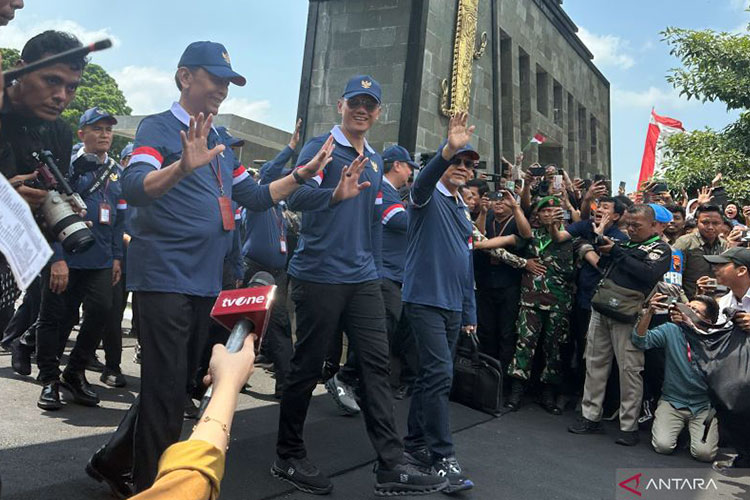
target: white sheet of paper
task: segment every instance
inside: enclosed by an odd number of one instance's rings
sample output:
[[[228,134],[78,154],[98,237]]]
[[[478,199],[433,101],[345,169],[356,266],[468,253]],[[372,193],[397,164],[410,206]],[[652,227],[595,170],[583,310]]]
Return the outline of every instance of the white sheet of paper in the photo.
[[[20,289],[25,290],[32,282],[52,256],[53,252],[36,223],[28,205],[7,180],[4,176],[0,175],[0,251],[6,258],[13,274]]]

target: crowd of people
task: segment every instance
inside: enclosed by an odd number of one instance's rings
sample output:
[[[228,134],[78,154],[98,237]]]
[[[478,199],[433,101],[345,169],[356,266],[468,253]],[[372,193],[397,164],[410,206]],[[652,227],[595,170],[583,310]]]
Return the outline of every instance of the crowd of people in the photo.
[[[721,176],[691,199],[685,192],[675,201],[666,183],[653,181],[632,193],[614,192],[608,178],[576,179],[563,167],[528,162],[523,154],[502,163],[499,178],[482,172],[468,113],[455,113],[437,152],[423,165],[397,143],[378,153],[366,139],[381,113],[381,86],[371,75],[356,75],[344,83],[336,105],[341,121],[297,150],[302,124],[298,121],[288,146],[256,172],[243,166],[233,150],[243,142],[211,123],[232,84],[242,86],[246,79],[232,68],[226,47],[216,42],[193,42],[183,52],[174,75],[179,99],[166,111],[144,118],[133,141],[114,158],[110,156],[117,119],[99,106],[80,116],[77,147],[60,115],[72,101],[87,61],[81,56],[23,75],[3,95],[0,171],[36,211],[47,193],[28,184],[37,174],[32,152],[48,149],[86,205],[85,217],[95,241],[82,252],[52,240],[53,257],[16,307],[20,293],[10,279],[2,280],[2,348],[11,351],[14,372],[29,376],[34,355],[42,388],[38,408],[64,412],[60,391],[67,391],[74,403],[96,407],[100,398],[84,372],[99,371],[102,384],[120,388],[127,386],[121,370],[123,312],[132,291],[133,326],[141,372],[138,397],[114,433],[86,464],[88,475],[107,484],[118,498],[166,498],[184,482],[198,499],[217,496],[236,397],[253,368],[253,336],[236,355],[220,347],[229,334],[211,323],[209,312],[220,290],[244,287],[258,270],[272,274],[279,289],[255,363],[273,367],[280,406],[277,445],[270,473],[307,493],[328,494],[334,485],[308,458],[303,433],[312,391],[321,381],[345,414],[362,414],[376,455],[375,492],[379,495],[453,493],[474,487],[455,454],[450,428],[449,403],[456,346],[462,335],[477,335],[481,351],[499,361],[505,374],[505,407],[516,412],[532,397],[551,415],[580,410],[580,418],[568,430],[579,435],[599,432],[604,418],[619,419],[618,445],[637,445],[640,426],[651,425],[654,451],[671,454],[685,425],[690,431],[690,452],[699,461],[713,462],[723,431],[721,419],[710,419],[709,387],[694,364],[683,330],[694,320],[676,304],[686,304],[698,319],[713,325],[726,320],[730,308],[741,310],[731,320],[750,333],[750,253],[747,228],[750,206],[714,199],[721,188]],[[29,40],[21,54],[21,66],[82,45],[73,35],[49,30]],[[199,420],[190,441],[177,444],[185,417],[196,418],[206,382],[214,382],[217,394]],[[729,441],[739,456],[716,467],[750,467],[748,437],[734,427]],[[411,398],[406,437],[398,434],[393,408],[394,399]],[[62,370],[63,350],[80,321],[75,343]],[[104,364],[94,353],[103,344]]]

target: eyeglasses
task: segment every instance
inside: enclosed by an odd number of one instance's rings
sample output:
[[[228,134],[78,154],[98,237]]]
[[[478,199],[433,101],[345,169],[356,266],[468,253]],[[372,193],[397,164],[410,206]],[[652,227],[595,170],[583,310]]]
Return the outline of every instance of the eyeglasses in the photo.
[[[371,113],[380,107],[379,103],[374,99],[370,97],[362,96],[357,96],[350,98],[346,99],[347,104],[350,109],[355,110],[361,107],[363,107],[367,112]]]
[[[451,161],[450,165],[452,166],[459,167],[463,165],[466,169],[473,170],[476,166],[476,161],[468,159],[456,158]]]

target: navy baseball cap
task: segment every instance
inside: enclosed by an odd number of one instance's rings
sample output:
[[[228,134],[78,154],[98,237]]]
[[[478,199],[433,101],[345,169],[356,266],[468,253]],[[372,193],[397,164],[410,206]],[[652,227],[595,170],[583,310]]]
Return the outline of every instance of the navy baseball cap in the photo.
[[[741,266],[750,267],[750,249],[743,247],[732,247],[723,252],[721,255],[704,255],[703,258],[708,262],[712,264],[719,264],[734,263]]]
[[[668,223],[673,221],[673,216],[671,212],[663,206],[658,204],[650,203],[649,206],[653,209],[655,216],[654,221],[661,223]]]
[[[113,124],[117,124],[118,122],[114,116],[98,107],[94,107],[85,111],[82,115],[79,121],[79,128],[83,128],[85,126],[91,125],[101,120],[106,119]]]
[[[122,159],[128,156],[132,155],[134,149],[134,145],[131,141],[121,150],[120,155],[120,159]]]
[[[473,158],[476,162],[480,159],[480,155],[473,146],[468,142],[464,147],[458,150],[454,155],[454,157],[463,154],[467,154]],[[436,153],[441,154],[443,149],[447,143],[447,140],[444,140]]]
[[[393,145],[388,148],[383,152],[382,157],[384,162],[388,163],[397,161],[404,162],[408,164],[413,168],[420,169],[419,165],[413,161],[409,153],[406,149],[401,146],[397,145]]]
[[[199,41],[190,43],[183,53],[178,63],[178,67],[200,67],[214,76],[228,80],[238,86],[243,86],[247,83],[244,77],[232,70],[230,57],[225,47],[219,43],[208,41]]]
[[[342,97],[348,99],[356,95],[364,94],[373,97],[380,105],[381,101],[381,87],[379,83],[369,75],[358,75],[351,78],[348,82]]]

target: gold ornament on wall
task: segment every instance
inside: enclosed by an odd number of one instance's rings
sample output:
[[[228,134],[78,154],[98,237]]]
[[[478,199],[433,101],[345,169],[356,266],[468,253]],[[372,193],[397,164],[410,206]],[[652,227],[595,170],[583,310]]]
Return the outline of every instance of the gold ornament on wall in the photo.
[[[451,81],[450,85],[447,78],[441,82],[442,91],[441,110],[443,115],[449,117],[457,112],[468,111],[470,106],[473,61],[483,56],[487,46],[487,32],[481,34],[478,48],[476,37],[479,0],[459,0],[456,23]]]

